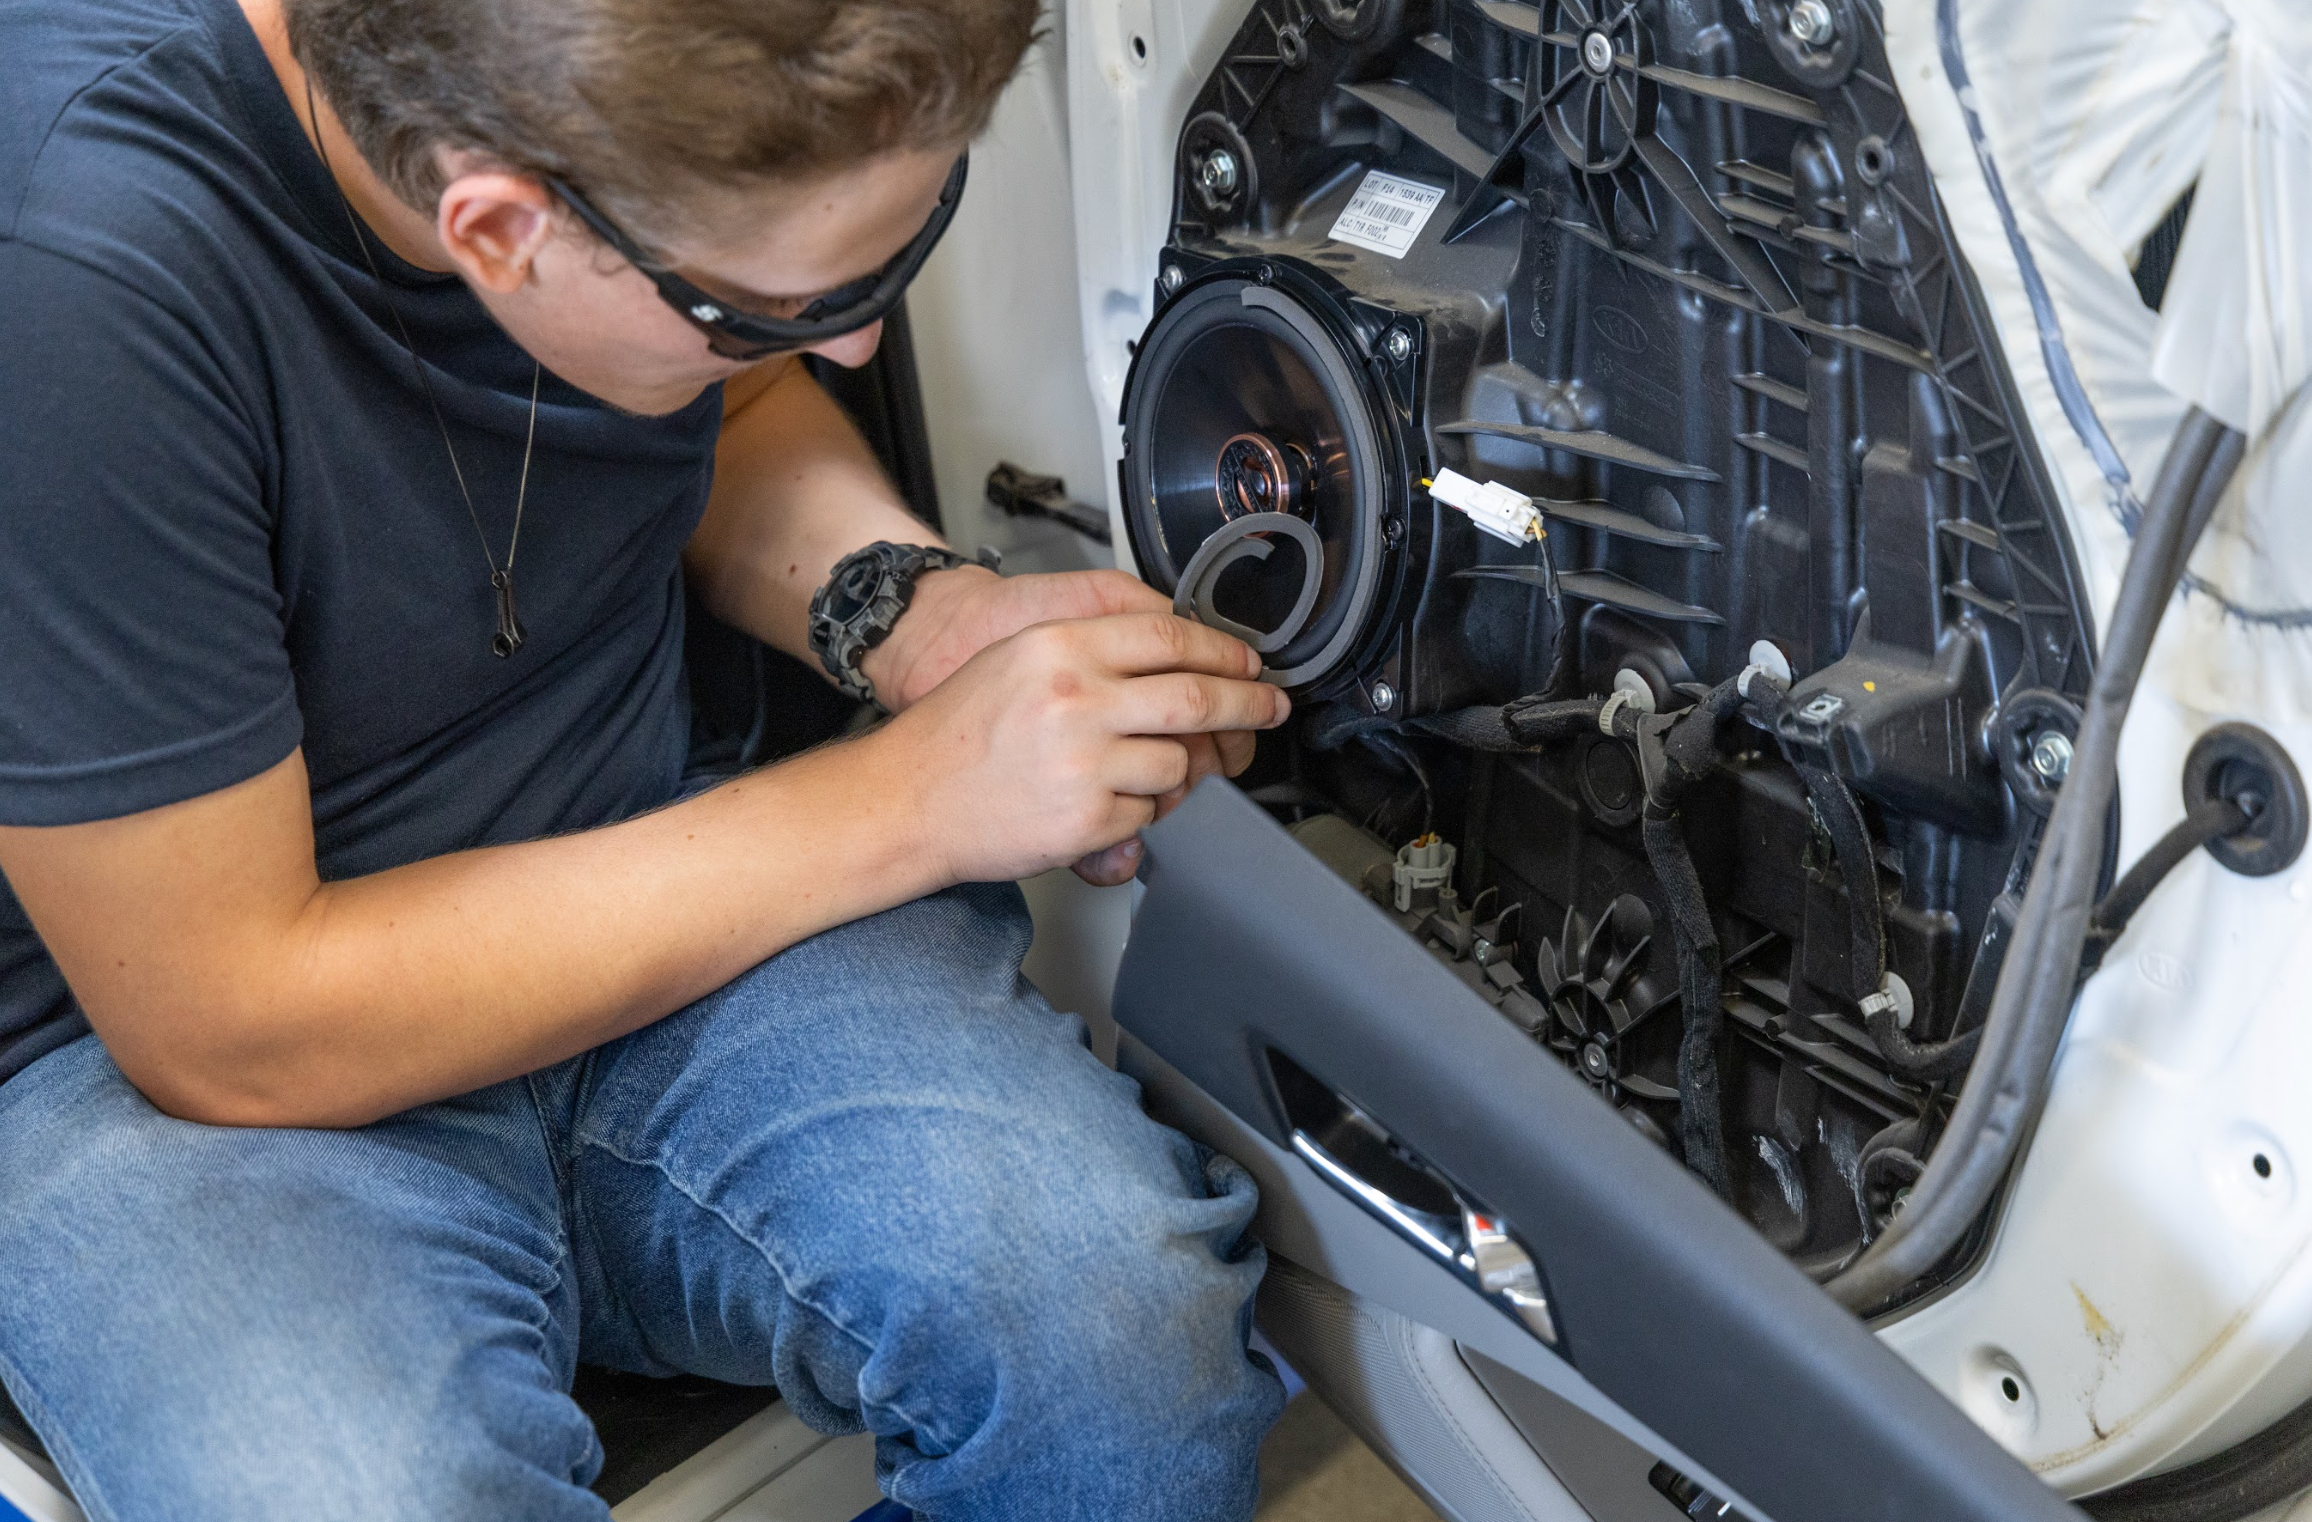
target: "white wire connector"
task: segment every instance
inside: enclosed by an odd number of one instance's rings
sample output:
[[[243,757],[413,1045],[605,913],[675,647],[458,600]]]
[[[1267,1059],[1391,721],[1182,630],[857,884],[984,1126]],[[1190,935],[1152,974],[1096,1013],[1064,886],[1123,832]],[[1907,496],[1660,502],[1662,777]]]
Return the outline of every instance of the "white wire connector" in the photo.
[[[1429,486],[1431,497],[1466,514],[1482,531],[1512,544],[1522,544],[1542,537],[1542,515],[1531,499],[1497,482],[1480,483],[1449,469],[1440,469]]]

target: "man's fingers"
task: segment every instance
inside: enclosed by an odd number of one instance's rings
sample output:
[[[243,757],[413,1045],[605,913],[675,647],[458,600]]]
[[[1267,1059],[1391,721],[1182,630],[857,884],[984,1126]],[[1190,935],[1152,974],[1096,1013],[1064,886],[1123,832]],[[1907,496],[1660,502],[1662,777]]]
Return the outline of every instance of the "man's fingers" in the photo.
[[[1184,788],[1190,774],[1191,754],[1181,740],[1135,737],[1121,739],[1108,748],[1101,771],[1101,783],[1116,793],[1151,799]]]
[[[1086,855],[1073,864],[1073,870],[1084,880],[1096,886],[1113,886],[1128,880],[1137,869],[1141,853],[1138,831],[1154,821],[1156,809],[1152,799],[1144,796],[1120,795],[1112,798],[1108,831],[1120,837],[1113,845]]]
[[[1135,837],[1118,843],[1101,851],[1090,853],[1073,864],[1072,869],[1079,878],[1094,886],[1105,887],[1116,886],[1130,880],[1138,868],[1142,853],[1141,842]]]
[[[1260,674],[1260,657],[1239,639],[1167,612],[1122,613],[1083,621],[1069,627],[1084,653],[1111,671],[1127,676],[1186,671],[1247,680]]]
[[[1204,778],[1214,775],[1235,776],[1248,765],[1253,754],[1255,736],[1245,731],[1225,731],[1218,734],[1183,735],[1177,743],[1184,747],[1188,762],[1186,775],[1179,785],[1155,797],[1155,817],[1160,820],[1169,815]]]
[[[1237,730],[1258,730],[1276,727],[1288,717],[1291,706],[1282,691],[1265,684],[1189,672],[1175,672],[1133,679],[1117,687],[1113,720],[1119,732],[1138,735],[1180,735]]]
[[[1239,775],[1249,766],[1255,755],[1257,741],[1255,734],[1249,731],[1236,730],[1219,732],[1211,736],[1217,753],[1218,771],[1229,778]]]
[[[1183,795],[1207,776],[1218,774],[1222,769],[1222,758],[1216,743],[1216,737],[1210,734],[1197,734],[1182,737],[1180,741],[1186,748],[1188,766],[1186,774],[1178,790]],[[1160,816],[1165,811],[1160,803]]]
[[[1238,730],[1186,735],[1178,740],[1186,749],[1188,768],[1180,786],[1159,800],[1159,818],[1204,779],[1216,775],[1233,776],[1244,769],[1252,755],[1253,737],[1249,732]]]
[[[1102,569],[1074,573],[1082,578],[1099,614],[1145,613],[1169,614],[1171,600],[1137,577],[1121,571]]]

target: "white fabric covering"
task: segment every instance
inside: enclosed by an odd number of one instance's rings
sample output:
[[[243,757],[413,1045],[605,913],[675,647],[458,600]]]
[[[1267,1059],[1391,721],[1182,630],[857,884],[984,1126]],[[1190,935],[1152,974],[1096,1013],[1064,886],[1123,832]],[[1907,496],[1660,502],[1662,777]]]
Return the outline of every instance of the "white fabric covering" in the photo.
[[[2096,459],[2108,503],[2129,521],[2184,407],[2192,402],[2252,436],[2256,451],[2195,561],[2193,628],[2244,623],[2277,631],[2312,623],[2312,521],[2301,486],[2312,481],[2312,417],[2298,393],[2312,366],[2312,4],[2280,0],[1958,0],[1958,31],[1980,130],[2094,419],[2078,442]],[[2232,684],[2228,705],[2312,716],[2312,644],[2297,638],[2286,670],[2265,670],[2273,649],[2249,656],[2256,680]],[[2137,247],[2194,182],[2198,189],[2161,313],[2145,309],[2128,273]],[[1900,29],[1932,34],[1934,5],[1917,0],[1888,7],[1906,13]],[[2103,602],[2121,549],[2108,543],[2095,577]]]

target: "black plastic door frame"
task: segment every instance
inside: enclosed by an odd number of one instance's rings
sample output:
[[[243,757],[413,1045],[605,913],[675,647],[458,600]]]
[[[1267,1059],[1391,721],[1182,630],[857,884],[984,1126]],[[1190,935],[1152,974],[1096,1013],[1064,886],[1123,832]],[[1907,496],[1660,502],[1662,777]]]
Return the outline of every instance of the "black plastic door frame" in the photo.
[[[1565,1358],[1607,1397],[1709,1469],[1776,1522],[2080,1522],[2077,1513],[1753,1233],[1749,1227],[1228,784],[1210,780],[1146,836],[1145,891],[1115,988],[1117,1022],[1280,1149],[1293,1144],[1271,1054],[1280,1054],[1376,1121],[1426,1163],[1499,1214],[1539,1261]]]

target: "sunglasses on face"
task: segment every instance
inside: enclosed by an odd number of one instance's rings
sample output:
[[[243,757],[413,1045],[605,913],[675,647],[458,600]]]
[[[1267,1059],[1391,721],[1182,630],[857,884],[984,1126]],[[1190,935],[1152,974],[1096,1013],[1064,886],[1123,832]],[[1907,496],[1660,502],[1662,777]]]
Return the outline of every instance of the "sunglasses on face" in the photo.
[[[950,224],[965,185],[968,157],[958,158],[929,219],[912,240],[878,271],[816,297],[792,317],[775,317],[744,312],[678,275],[649,253],[570,185],[554,176],[544,177],[546,183],[592,231],[651,281],[662,300],[707,336],[712,353],[745,362],[802,349],[853,333],[889,316]]]

